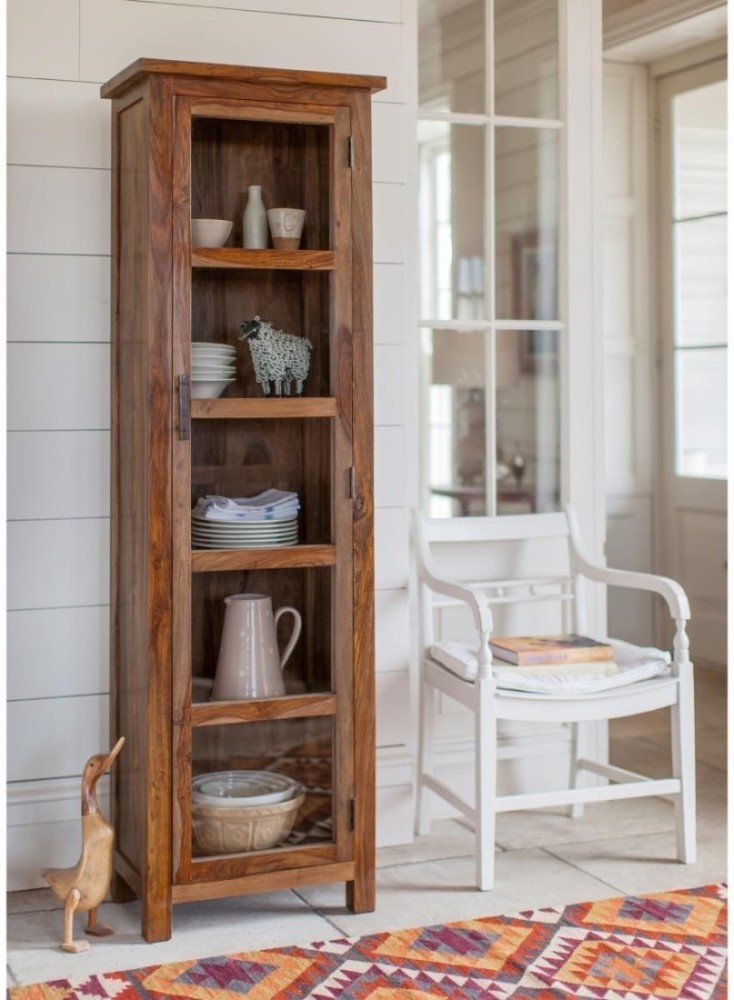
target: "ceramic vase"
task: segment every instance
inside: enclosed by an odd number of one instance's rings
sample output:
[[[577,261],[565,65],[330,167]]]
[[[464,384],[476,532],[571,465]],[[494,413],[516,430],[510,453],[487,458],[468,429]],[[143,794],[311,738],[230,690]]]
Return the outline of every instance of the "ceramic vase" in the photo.
[[[249,185],[248,190],[248,199],[243,215],[243,247],[250,249],[264,249],[268,247],[268,235],[269,231],[267,215],[262,198],[262,190],[260,185]]]

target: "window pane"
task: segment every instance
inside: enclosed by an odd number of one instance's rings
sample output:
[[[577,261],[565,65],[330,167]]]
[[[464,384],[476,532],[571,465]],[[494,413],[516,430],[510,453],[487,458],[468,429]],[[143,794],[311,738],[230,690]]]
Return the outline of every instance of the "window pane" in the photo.
[[[497,331],[496,343],[497,513],[502,514],[541,512],[558,510],[560,502],[560,450],[559,331]]]
[[[511,116],[557,118],[559,113],[558,86],[558,0],[495,0],[495,114]]]
[[[676,302],[675,345],[722,344],[727,343],[727,216],[674,223],[675,247]]]
[[[558,189],[559,185],[558,138],[556,131],[522,129],[505,127],[496,130],[496,240],[497,272],[496,277],[497,317],[504,319],[558,320]]]
[[[485,193],[485,131],[484,127],[452,126],[442,122],[423,122],[419,124],[420,187],[420,241],[421,317],[432,319],[461,319],[484,318],[484,231],[483,216]]]
[[[725,348],[706,350],[680,350],[676,352],[676,469],[678,475],[714,478],[726,478],[727,472],[727,353]]]
[[[426,402],[427,409],[429,482],[429,514],[434,517],[448,517],[466,515],[482,515],[486,513],[485,490],[486,457],[484,333],[434,329],[424,332],[429,386]]]
[[[462,113],[485,113],[485,0],[474,0],[461,4],[446,4],[445,0],[419,0],[418,8],[419,24],[419,104],[422,109],[450,111]]]
[[[682,218],[727,210],[727,182],[726,157],[727,135],[726,80],[676,96],[673,100],[675,217]]]

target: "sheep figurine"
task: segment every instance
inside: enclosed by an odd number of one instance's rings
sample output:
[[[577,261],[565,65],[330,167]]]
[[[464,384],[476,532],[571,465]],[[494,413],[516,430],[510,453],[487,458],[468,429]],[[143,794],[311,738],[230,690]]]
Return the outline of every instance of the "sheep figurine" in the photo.
[[[265,396],[270,395],[272,381],[274,396],[291,395],[291,383],[295,381],[295,395],[302,395],[305,380],[309,373],[312,344],[308,339],[277,329],[268,321],[256,316],[251,320],[243,322],[240,326],[240,339],[247,340],[254,367],[256,382],[262,386]]]

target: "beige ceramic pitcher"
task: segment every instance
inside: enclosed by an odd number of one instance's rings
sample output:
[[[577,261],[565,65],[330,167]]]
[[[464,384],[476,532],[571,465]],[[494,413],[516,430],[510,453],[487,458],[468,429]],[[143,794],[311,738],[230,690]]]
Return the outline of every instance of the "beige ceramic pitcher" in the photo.
[[[273,615],[271,597],[259,594],[235,594],[224,599],[226,609],[215,679],[211,699],[217,701],[275,697],[287,694],[283,678],[283,669],[301,633],[302,622],[301,615],[293,607],[282,607]],[[276,629],[279,618],[288,612],[294,616],[293,630],[282,656],[279,654]]]

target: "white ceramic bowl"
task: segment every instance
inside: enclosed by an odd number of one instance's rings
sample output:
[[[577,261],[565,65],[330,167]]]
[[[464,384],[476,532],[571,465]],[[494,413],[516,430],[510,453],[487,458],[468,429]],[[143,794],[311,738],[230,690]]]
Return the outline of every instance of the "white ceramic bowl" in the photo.
[[[194,247],[222,247],[228,239],[233,227],[233,223],[227,220],[207,219],[191,219],[191,242]]]
[[[233,378],[211,380],[209,377],[203,379],[192,377],[191,384],[191,392],[192,398],[201,398],[214,399],[219,397],[230,384],[237,380]]]
[[[291,799],[304,791],[303,786],[298,781],[276,772],[246,770],[209,773],[197,776],[192,781],[192,801],[198,804],[231,808],[239,808],[273,804]]]
[[[275,847],[285,839],[290,832],[306,795],[302,793],[286,801],[269,805],[233,808],[217,805],[202,805],[193,801],[191,809],[193,837],[201,851],[208,854],[221,854],[265,850]]]
[[[195,380],[225,380],[236,377],[236,369],[234,366],[228,367],[199,367],[195,365],[192,368],[192,378]]]
[[[200,350],[223,351],[235,353],[237,348],[233,345],[230,345],[226,343],[212,342],[192,342],[191,345],[192,351]]]

